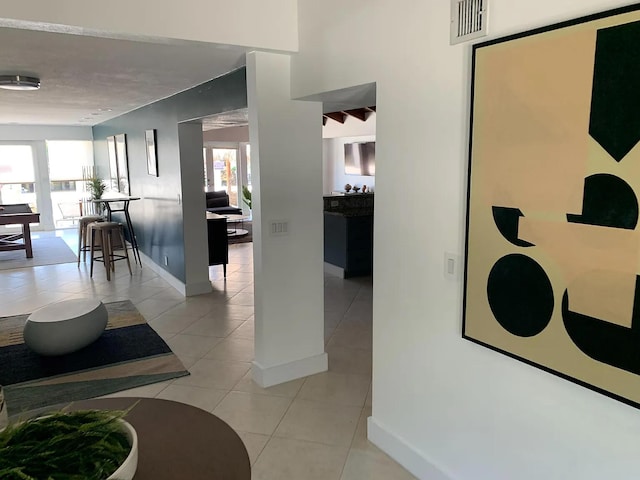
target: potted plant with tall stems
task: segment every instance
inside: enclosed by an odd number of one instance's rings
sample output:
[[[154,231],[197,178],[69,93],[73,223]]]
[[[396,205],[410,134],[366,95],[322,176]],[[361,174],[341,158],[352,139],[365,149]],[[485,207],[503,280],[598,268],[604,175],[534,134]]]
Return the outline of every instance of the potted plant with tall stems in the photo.
[[[100,178],[96,176],[92,176],[87,179],[86,182],[87,189],[90,195],[90,200],[94,201],[96,200],[100,200],[106,189],[107,185],[105,181]],[[101,215],[102,213],[102,204],[98,202],[99,203],[94,203],[97,213]]]

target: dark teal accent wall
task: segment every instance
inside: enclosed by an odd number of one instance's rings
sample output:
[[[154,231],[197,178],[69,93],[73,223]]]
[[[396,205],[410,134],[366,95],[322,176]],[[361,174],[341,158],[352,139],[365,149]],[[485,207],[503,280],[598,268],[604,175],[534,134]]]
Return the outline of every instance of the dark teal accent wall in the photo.
[[[180,199],[185,199],[184,207],[205,211],[203,157],[180,159],[178,123],[247,107],[246,72],[244,67],[188,90],[97,125],[93,127],[95,162],[99,173],[104,179],[109,177],[109,163],[106,140],[108,136],[126,133],[131,194],[142,199],[131,202],[130,212],[140,249],[156,263],[170,272],[173,276],[186,283],[183,211]],[[158,168],[158,178],[147,174],[145,130],[156,129]],[[200,178],[193,175],[194,167],[190,162],[199,162]],[[164,255],[169,258],[169,265],[164,267]],[[193,195],[193,191],[201,191],[202,195]],[[183,188],[188,189],[190,194],[184,195]]]

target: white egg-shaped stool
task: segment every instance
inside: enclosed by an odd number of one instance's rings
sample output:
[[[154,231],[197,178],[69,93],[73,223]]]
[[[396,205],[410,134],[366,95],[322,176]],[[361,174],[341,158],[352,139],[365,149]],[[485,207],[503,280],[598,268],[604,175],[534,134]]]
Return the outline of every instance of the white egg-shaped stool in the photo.
[[[105,306],[101,301],[93,299],[71,299],[48,305],[32,313],[27,319],[23,333],[25,344],[37,354],[50,356],[67,354],[78,350],[90,344],[99,338],[104,331],[108,320],[108,313]]]

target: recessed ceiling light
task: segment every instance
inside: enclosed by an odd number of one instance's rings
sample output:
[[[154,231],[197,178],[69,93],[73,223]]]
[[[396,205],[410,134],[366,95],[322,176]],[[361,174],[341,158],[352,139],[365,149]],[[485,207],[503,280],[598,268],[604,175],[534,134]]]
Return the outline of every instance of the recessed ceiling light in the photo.
[[[40,79],[36,77],[32,77],[20,75],[0,75],[0,88],[10,90],[28,91],[29,90],[38,90],[40,87]]]

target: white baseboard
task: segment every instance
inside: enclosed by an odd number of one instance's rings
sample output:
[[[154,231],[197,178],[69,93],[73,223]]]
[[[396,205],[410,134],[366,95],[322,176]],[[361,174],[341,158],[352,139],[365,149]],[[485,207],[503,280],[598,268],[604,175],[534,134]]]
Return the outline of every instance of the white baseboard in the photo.
[[[254,360],[252,367],[252,378],[260,387],[265,388],[283,383],[300,378],[323,372],[328,370],[328,357],[326,353],[279,365],[268,367],[264,367]]]
[[[345,278],[344,275],[344,269],[335,265],[331,264],[327,262],[324,262],[324,272],[328,274],[336,276],[340,278]]]
[[[210,282],[200,282],[193,284],[186,284],[175,277],[170,273],[159,265],[154,262],[151,258],[140,252],[140,256],[144,267],[148,267],[156,273],[180,293],[185,296],[193,296],[208,293],[212,291],[212,287]]]
[[[445,473],[431,461],[415,449],[405,441],[393,433],[378,422],[371,415],[367,422],[368,439],[419,479],[430,480],[453,480],[452,476]]]
[[[210,281],[204,281],[196,283],[187,284],[185,290],[185,296],[189,297],[190,296],[194,296],[208,293],[212,292],[213,289]]]

